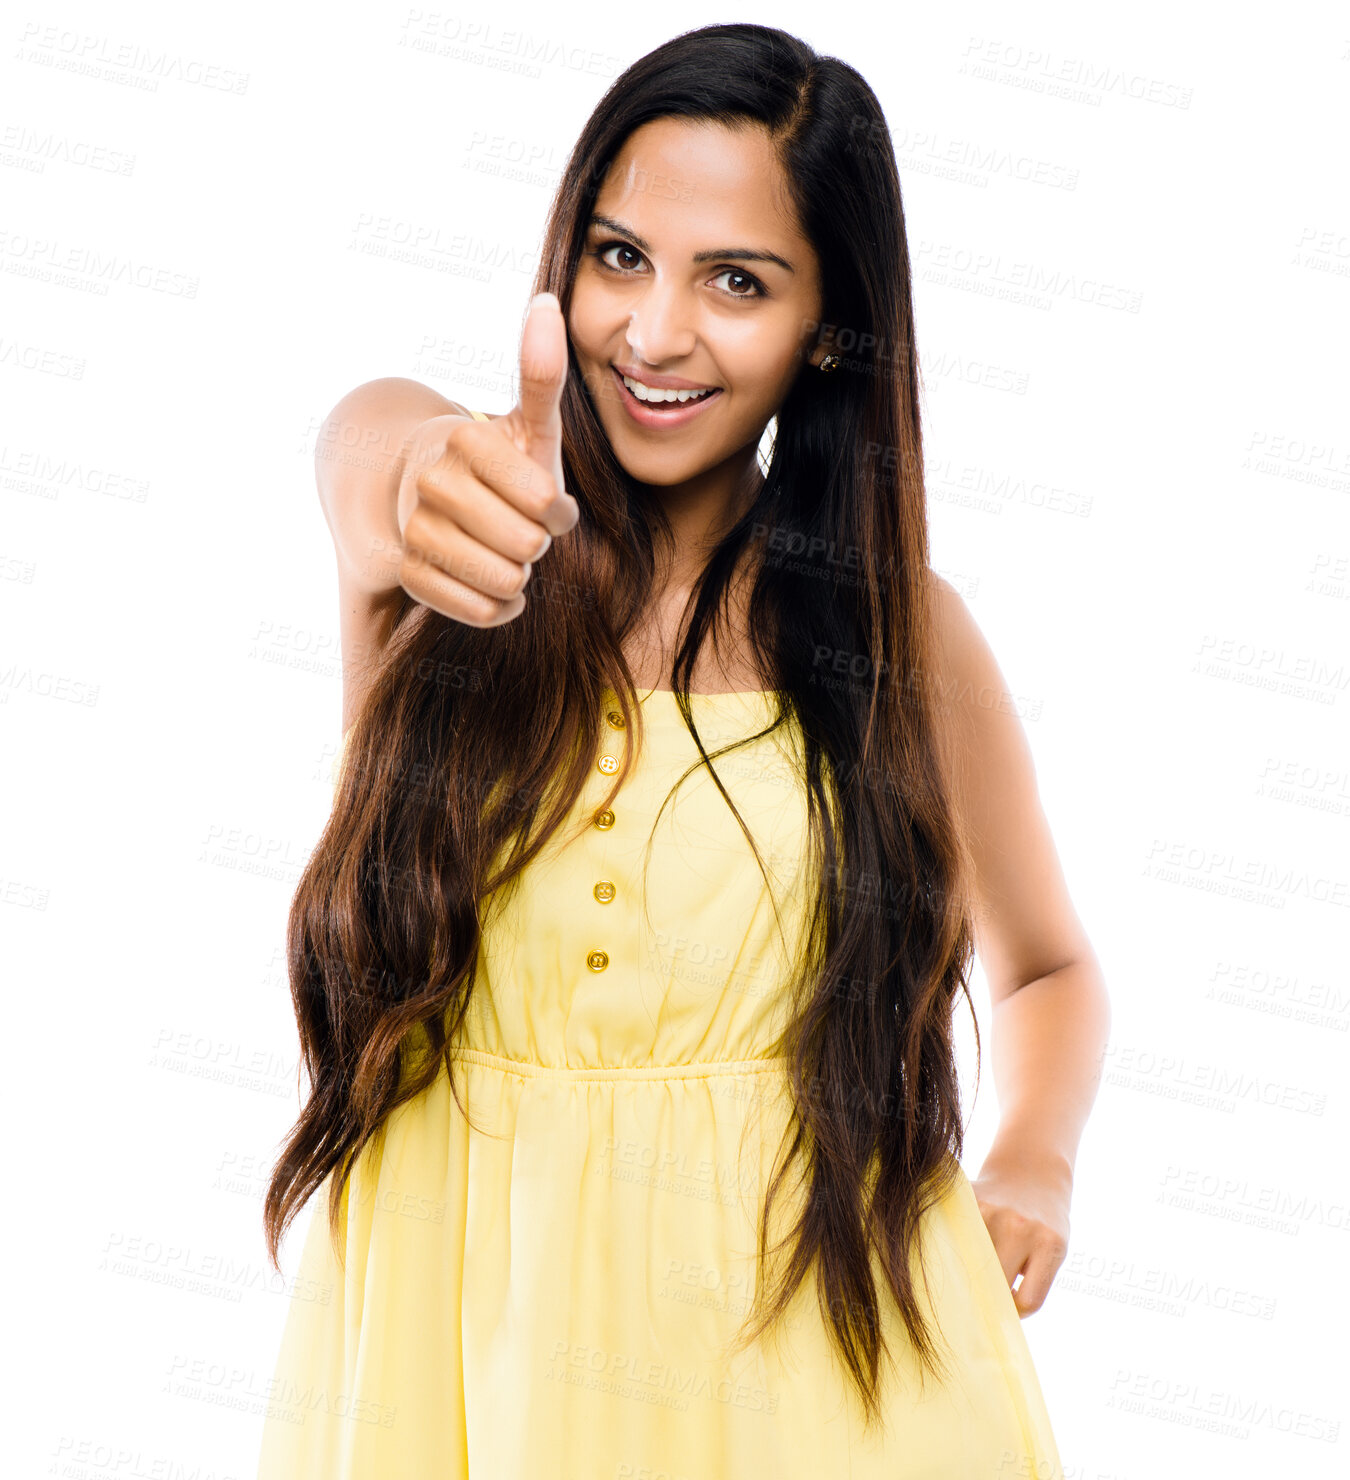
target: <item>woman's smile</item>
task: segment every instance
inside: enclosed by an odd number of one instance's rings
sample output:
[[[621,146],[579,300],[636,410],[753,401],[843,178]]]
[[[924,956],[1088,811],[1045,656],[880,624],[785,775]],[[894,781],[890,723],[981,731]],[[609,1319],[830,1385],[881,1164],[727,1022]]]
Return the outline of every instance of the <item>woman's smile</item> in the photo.
[[[611,365],[610,370],[619,391],[620,399],[631,420],[644,427],[664,430],[683,427],[701,415],[707,407],[720,398],[723,389],[716,387],[700,392],[646,387],[646,383],[624,375],[616,366]],[[642,394],[635,393],[633,385],[641,386]]]

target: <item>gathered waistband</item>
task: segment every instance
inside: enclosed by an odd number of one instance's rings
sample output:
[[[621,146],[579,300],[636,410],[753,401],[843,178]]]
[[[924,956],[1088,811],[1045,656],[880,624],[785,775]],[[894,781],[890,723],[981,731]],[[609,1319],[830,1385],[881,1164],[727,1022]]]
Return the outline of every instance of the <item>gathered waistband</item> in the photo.
[[[730,1061],[706,1061],[683,1064],[613,1067],[555,1067],[495,1054],[483,1050],[460,1046],[451,1050],[454,1059],[520,1077],[547,1078],[569,1081],[646,1080],[695,1079],[721,1077],[740,1077],[784,1072],[789,1061],[786,1055]]]

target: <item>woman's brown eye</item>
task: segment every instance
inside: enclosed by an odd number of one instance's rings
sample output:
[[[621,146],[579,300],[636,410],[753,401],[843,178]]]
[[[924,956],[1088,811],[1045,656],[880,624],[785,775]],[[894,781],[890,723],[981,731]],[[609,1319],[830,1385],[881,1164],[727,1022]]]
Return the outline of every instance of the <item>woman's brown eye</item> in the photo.
[[[638,255],[634,249],[624,244],[618,243],[611,243],[597,249],[596,255],[604,265],[611,266],[615,265],[604,261],[610,252],[628,252],[634,256]]]
[[[751,275],[743,271],[732,269],[725,269],[718,277],[739,279],[750,291],[723,289],[729,296],[750,299],[766,296],[762,285]]]

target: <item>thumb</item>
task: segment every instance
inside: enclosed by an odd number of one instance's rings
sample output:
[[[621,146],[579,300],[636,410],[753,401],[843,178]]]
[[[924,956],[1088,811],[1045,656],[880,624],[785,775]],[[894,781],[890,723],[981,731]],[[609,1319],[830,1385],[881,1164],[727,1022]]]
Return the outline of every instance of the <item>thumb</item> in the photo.
[[[531,302],[520,344],[520,386],[518,404],[525,434],[527,455],[551,474],[559,492],[564,491],[561,452],[562,430],[560,403],[568,368],[568,353],[566,327],[558,299],[551,293],[539,293]]]

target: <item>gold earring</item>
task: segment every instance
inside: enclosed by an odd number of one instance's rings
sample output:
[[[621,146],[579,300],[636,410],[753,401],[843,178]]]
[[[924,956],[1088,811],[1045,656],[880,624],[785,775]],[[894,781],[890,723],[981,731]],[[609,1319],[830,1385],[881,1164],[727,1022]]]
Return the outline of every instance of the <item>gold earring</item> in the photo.
[[[830,372],[836,369],[841,362],[839,356],[831,353],[826,355],[822,360],[818,368],[822,372]]]

